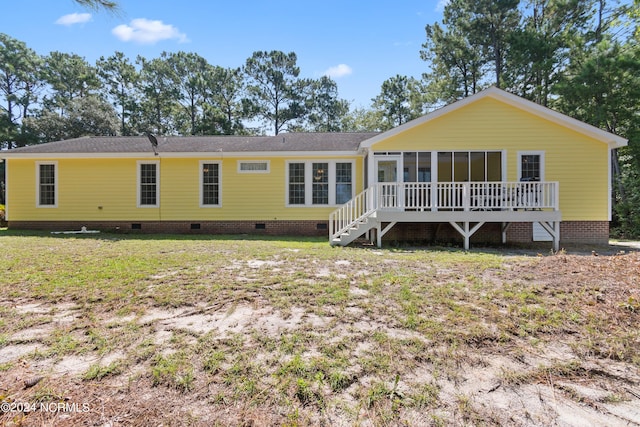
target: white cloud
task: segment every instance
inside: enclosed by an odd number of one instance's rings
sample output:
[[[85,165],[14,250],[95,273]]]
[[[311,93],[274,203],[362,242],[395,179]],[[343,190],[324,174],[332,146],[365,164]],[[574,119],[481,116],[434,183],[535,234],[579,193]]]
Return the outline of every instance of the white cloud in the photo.
[[[182,33],[175,27],[169,24],[165,24],[161,21],[157,20],[150,20],[143,18],[138,18],[131,21],[129,25],[122,24],[112,29],[112,33],[118,38],[123,41],[132,41],[143,44],[153,44],[162,40],[175,39],[180,43],[184,43],[189,41],[186,34]]]
[[[331,67],[324,72],[323,75],[333,78],[338,78],[352,74],[353,71],[352,68],[345,64],[339,64],[339,65]]]
[[[71,26],[71,25],[89,22],[91,19],[92,15],[88,13],[74,13],[61,16],[55,23],[59,25]]]
[[[441,12],[443,12],[445,7],[449,4],[450,0],[439,0],[436,7],[436,11]]]

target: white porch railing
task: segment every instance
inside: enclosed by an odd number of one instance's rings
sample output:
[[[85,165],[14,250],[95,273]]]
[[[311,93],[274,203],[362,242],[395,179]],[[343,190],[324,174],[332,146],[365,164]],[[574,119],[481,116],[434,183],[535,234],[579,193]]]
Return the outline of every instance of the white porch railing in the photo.
[[[377,199],[376,194],[378,190],[377,186],[372,186],[357,195],[342,206],[330,214],[329,223],[329,235],[332,237],[341,233],[348,229],[354,224],[364,219],[376,210],[376,205],[375,200]]]
[[[440,182],[436,183],[422,182],[410,182],[406,183],[376,183],[330,214],[329,223],[329,230],[331,238],[339,235],[378,210],[411,211],[489,211],[520,210],[559,210],[559,182]]]

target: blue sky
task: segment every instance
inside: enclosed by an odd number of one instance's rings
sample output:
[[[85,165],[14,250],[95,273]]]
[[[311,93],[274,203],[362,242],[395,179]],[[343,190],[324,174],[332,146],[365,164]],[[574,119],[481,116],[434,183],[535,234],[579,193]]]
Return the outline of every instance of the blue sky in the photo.
[[[378,94],[383,81],[397,74],[418,77],[426,70],[426,63],[419,58],[419,51],[425,39],[424,25],[440,20],[444,0],[351,1],[347,0],[326,0],[320,3],[301,0],[256,0],[234,1],[204,0],[118,0],[121,10],[116,16],[103,11],[86,10],[70,0],[21,0],[4,2],[0,19],[0,31],[24,42],[40,55],[55,51],[79,54],[92,64],[101,56],[107,57],[120,50],[133,61],[139,54],[149,59],[159,56],[161,52],[185,51],[198,53],[214,65],[238,68],[257,50],[294,51],[297,55],[302,77],[318,78],[329,74],[338,84],[340,97],[352,102],[352,106],[368,107],[371,99]]]

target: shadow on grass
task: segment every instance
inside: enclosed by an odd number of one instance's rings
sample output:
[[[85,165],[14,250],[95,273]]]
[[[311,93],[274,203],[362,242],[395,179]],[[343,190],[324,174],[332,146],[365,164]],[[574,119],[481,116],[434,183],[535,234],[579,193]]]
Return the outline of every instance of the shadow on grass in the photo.
[[[115,240],[145,240],[156,241],[160,240],[199,241],[262,241],[287,242],[328,243],[328,237],[319,236],[277,236],[253,234],[208,234],[204,233],[182,234],[160,233],[137,233],[133,232],[123,233],[104,232],[92,233],[70,232],[72,233],[41,231],[43,230],[13,230],[6,228],[0,228],[0,238],[4,236],[9,237],[31,237],[61,239],[72,239]]]
[[[285,242],[328,244],[328,237],[322,236],[276,236],[260,234],[217,234],[195,233],[190,234],[150,233],[123,232],[117,233],[110,232],[90,233],[72,233],[68,234],[38,230],[13,230],[6,228],[0,228],[0,236],[49,238],[54,239],[77,239],[110,240],[189,241],[244,241]],[[463,252],[462,243],[449,242],[423,243],[384,242],[381,249],[372,244],[360,242],[352,244],[348,247],[360,249],[380,250],[392,252],[412,251],[410,252],[422,251]],[[612,240],[609,245],[587,244],[571,244],[563,245],[559,253],[588,256],[601,255],[614,255],[623,252],[631,252],[640,251],[640,241],[624,241]],[[543,256],[555,255],[548,244],[532,243],[531,245],[517,244],[479,244],[472,246],[469,252],[497,255]]]

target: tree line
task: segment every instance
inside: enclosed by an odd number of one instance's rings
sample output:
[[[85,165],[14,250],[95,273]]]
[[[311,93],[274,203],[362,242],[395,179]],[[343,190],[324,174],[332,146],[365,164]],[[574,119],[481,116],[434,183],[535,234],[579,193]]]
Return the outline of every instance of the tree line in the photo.
[[[354,108],[338,95],[338,84],[327,76],[316,79],[302,78],[295,52],[258,51],[235,69],[216,66],[194,52],[165,52],[156,58],[128,58],[119,51],[92,64],[74,53],[53,52],[41,57],[19,40],[0,33],[0,149],[87,135],[137,135],[149,131],[161,134],[190,135],[278,133],[284,131],[384,131],[492,85],[629,139],[629,147],[617,151],[611,166],[615,177],[615,226],[621,235],[640,235],[640,34],[638,30],[640,0],[622,2],[617,0],[450,0],[444,8],[442,20],[425,26],[425,41],[418,53],[425,62],[425,71],[420,78],[398,74],[385,80],[368,107]]]
[[[284,130],[333,131],[341,129],[340,121],[348,110],[348,103],[339,98],[335,81],[325,76],[318,79],[301,79],[296,54],[277,51],[254,53],[241,68],[226,68],[211,64],[198,54],[187,52],[164,52],[157,58],[136,57],[133,61],[119,51],[108,57],[100,57],[93,66],[77,54],[54,51],[45,56],[38,55],[24,43],[0,33],[0,56],[2,60],[0,91],[3,95],[1,142],[5,148],[88,135],[137,135],[149,131],[164,135],[254,134],[269,131],[276,134]],[[265,127],[249,128],[248,122],[260,123]]]

